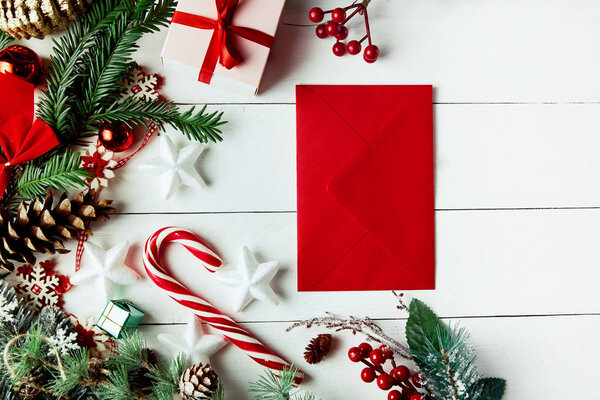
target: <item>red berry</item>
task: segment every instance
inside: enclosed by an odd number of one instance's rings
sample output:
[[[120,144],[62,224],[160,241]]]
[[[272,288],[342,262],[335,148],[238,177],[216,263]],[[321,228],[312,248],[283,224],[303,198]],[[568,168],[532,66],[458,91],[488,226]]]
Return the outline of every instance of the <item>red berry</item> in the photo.
[[[374,349],[370,354],[370,358],[371,362],[375,365],[380,365],[384,363],[385,363],[386,359],[383,353],[380,349]]]
[[[348,42],[346,47],[349,54],[354,55],[360,53],[361,49],[361,45],[358,41],[354,40]]]
[[[410,400],[426,400],[425,396],[421,395],[423,394],[415,393],[410,398]]]
[[[365,382],[369,383],[374,381],[376,379],[377,375],[374,369],[370,367],[369,367],[362,369],[361,375],[361,379]]]
[[[368,358],[370,354],[373,349],[371,345],[368,343],[364,342],[360,344],[359,343],[358,349],[360,349],[361,357],[364,358]]]
[[[338,42],[334,44],[333,48],[333,52],[336,56],[340,57],[344,55],[346,51],[346,47],[345,47],[344,43]]]
[[[322,9],[318,7],[313,7],[309,12],[309,18],[313,23],[317,23],[322,21],[324,17],[324,13]]]
[[[358,347],[353,347],[349,349],[348,354],[349,359],[354,362],[358,362],[362,360],[363,358],[361,354],[361,352]]]
[[[346,12],[341,8],[334,8],[336,9],[332,10],[332,20],[338,23],[343,23],[346,17]]]
[[[403,388],[402,393],[402,399],[405,400],[410,400],[412,395],[416,394],[417,393],[414,389],[410,387],[405,387],[407,388]]]
[[[370,45],[365,48],[364,55],[364,60],[368,63],[372,63],[376,61],[379,55],[379,50],[377,46],[373,45]]]
[[[415,373],[411,378],[412,383],[415,387],[419,388],[423,387],[424,381],[424,376],[423,374],[419,372],[420,373]]]
[[[401,400],[401,392],[397,390],[393,390],[388,393],[388,400]]]
[[[409,379],[410,375],[410,371],[409,370],[406,366],[402,365],[401,365],[392,370],[391,375],[397,380],[401,382],[405,382]]]
[[[378,348],[383,351],[384,356],[386,359],[390,359],[393,358],[393,351],[390,349],[385,345],[382,345]]]
[[[334,36],[339,33],[339,28],[341,26],[337,23],[333,21],[329,21],[326,25],[326,29],[329,36]]]
[[[341,25],[340,24],[338,34],[336,34],[336,38],[339,40],[344,40],[347,38],[348,34],[348,30],[345,26]]]
[[[391,376],[386,373],[383,373],[378,376],[377,380],[377,384],[380,389],[385,390],[389,390],[393,385],[393,380]]]
[[[323,39],[328,37],[329,36],[326,29],[326,24],[321,24],[316,27],[316,33],[317,37]]]

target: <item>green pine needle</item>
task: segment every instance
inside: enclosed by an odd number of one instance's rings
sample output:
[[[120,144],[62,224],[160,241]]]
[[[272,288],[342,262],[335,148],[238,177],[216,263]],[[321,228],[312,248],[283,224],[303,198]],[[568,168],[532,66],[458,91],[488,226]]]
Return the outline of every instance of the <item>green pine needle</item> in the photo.
[[[65,373],[65,378],[60,377],[56,372],[54,377],[55,379],[50,382],[49,389],[61,394],[65,395],[77,388],[82,382],[89,379],[88,363],[90,359],[89,351],[82,349],[65,356],[63,356],[62,361]]]
[[[181,131],[188,139],[192,139],[202,143],[222,141],[220,126],[226,123],[222,118],[222,112],[206,113],[206,105],[196,112],[194,107],[180,114],[175,104],[159,99],[147,102],[139,99],[129,98],[119,104],[115,103],[102,113],[92,116],[91,123],[97,123],[101,121],[127,121],[135,126],[148,128],[147,121],[152,121],[162,128],[167,124]]]
[[[249,391],[254,394],[256,400],[316,400],[315,395],[311,393],[297,394],[296,386],[294,381],[299,369],[293,365],[285,368],[277,375],[270,370],[266,370],[264,374],[259,377],[257,381],[249,383]]]
[[[17,190],[20,196],[26,199],[32,199],[43,196],[49,188],[65,191],[73,187],[86,187],[86,179],[94,176],[89,170],[81,166],[81,155],[72,151],[67,149],[63,154],[56,154],[43,164],[37,167],[34,163],[29,163],[24,169],[22,174],[17,183]]]
[[[4,49],[5,47],[13,41],[16,40],[2,31],[0,31],[0,50]]]

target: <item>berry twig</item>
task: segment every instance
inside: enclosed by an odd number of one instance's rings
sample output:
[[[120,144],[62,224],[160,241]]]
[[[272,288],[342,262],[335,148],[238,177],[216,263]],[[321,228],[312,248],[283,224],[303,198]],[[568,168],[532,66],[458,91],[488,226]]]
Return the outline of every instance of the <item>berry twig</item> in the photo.
[[[325,23],[319,24],[316,28],[316,33],[317,37],[324,39],[330,36],[336,38],[336,43],[332,46],[333,53],[337,56],[343,56],[347,52],[352,55],[358,54],[362,49],[362,43],[368,39],[368,45],[364,48],[363,58],[368,63],[372,63],[376,61],[379,55],[379,51],[378,47],[372,44],[370,28],[367,7],[371,0],[364,0],[360,3],[354,3],[343,8],[339,7],[334,9],[325,11],[318,7],[312,8],[309,12],[309,19],[315,23],[321,23],[326,15],[331,13],[331,19]],[[366,35],[359,40],[350,40],[346,45],[343,41],[348,37],[349,32],[346,23],[358,14],[364,16]],[[346,15],[349,10],[353,10],[350,15]]]

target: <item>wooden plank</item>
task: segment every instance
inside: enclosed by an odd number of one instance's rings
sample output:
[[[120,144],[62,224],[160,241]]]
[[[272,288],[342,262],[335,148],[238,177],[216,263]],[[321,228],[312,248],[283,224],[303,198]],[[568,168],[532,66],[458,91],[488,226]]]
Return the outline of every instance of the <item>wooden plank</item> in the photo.
[[[600,361],[600,351],[596,345],[596,333],[600,327],[600,316],[567,317],[467,319],[460,322],[472,335],[471,341],[477,354],[480,372],[488,376],[498,376],[507,379],[506,400],[525,398],[543,399],[566,398],[577,400],[596,398],[597,394],[593,385],[579,385],[572,382],[592,382],[597,376],[597,366]],[[308,330],[300,328],[289,333],[283,333],[289,323],[271,322],[243,324],[251,331],[289,360],[298,364],[309,375],[301,388],[315,393],[324,400],[348,398],[359,399],[385,400],[386,394],[377,388],[375,383],[365,384],[360,379],[361,364],[354,364],[347,359],[345,351],[361,342],[362,338],[346,332],[335,334],[332,353],[319,364],[310,367],[302,358],[304,347],[311,338],[326,331],[318,328]],[[223,379],[227,399],[251,399],[246,382],[255,380],[262,369],[232,345],[228,345],[213,357],[211,362]],[[142,330],[152,344],[156,343],[154,338],[157,333],[180,333],[184,326],[147,326]],[[404,321],[392,320],[378,322],[386,332],[401,340],[404,336]]]
[[[543,315],[548,314],[594,313],[600,312],[600,298],[593,296],[600,274],[600,258],[596,238],[600,236],[600,210],[557,210],[521,212],[497,211],[437,212],[437,290],[413,293],[428,302],[443,316]],[[245,311],[232,315],[240,321],[257,321],[303,319],[328,311],[344,314],[370,315],[377,318],[394,318],[399,316],[390,292],[345,292],[297,293],[296,288],[296,223],[294,214],[202,214],[196,215],[118,215],[106,225],[98,227],[92,241],[108,247],[125,238],[133,244],[128,260],[145,278],[134,286],[128,287],[118,296],[130,299],[149,314],[147,322],[184,322],[188,313],[153,286],[142,269],[141,256],[143,242],[158,228],[171,225],[186,227],[196,232],[211,243],[229,266],[239,263],[241,245],[249,245],[263,261],[280,260],[282,267],[272,286],[281,297],[281,305],[275,306],[253,302]],[[183,248],[174,248],[167,253],[167,260],[177,278],[212,302],[223,311],[229,313],[232,307],[227,295],[234,290],[220,284]],[[68,310],[76,314],[87,313],[98,314],[104,305],[92,286],[73,287],[65,302]],[[72,254],[60,258],[61,270],[72,273]],[[377,265],[365,266],[377,274]]]
[[[178,79],[176,73],[167,76],[164,94],[172,100],[189,103],[240,102],[278,103],[294,101],[293,85],[300,83],[433,83],[436,87],[436,102],[600,102],[600,82],[597,78],[596,66],[600,61],[600,51],[594,40],[600,35],[600,3],[594,0],[580,0],[575,3],[569,0],[538,1],[534,0],[481,0],[475,3],[468,0],[440,0],[374,1],[369,9],[375,43],[381,47],[381,58],[376,64],[367,65],[360,56],[336,58],[331,52],[332,41],[316,39],[314,27],[306,17],[311,4],[303,0],[289,0],[283,15],[282,21],[262,85],[262,93],[254,99],[199,85],[191,87],[192,83]],[[160,52],[165,36],[164,32],[142,38],[136,60],[156,73],[162,69]],[[44,56],[48,55],[51,42],[47,40],[25,42]],[[351,23],[351,37],[362,35],[363,28],[358,21]],[[340,6],[339,0],[329,0],[318,3],[324,8]]]
[[[597,155],[600,151],[600,104],[588,105],[436,105],[435,110],[436,142],[436,209],[572,207],[600,206],[600,187],[590,183],[600,181],[600,167]],[[295,126],[295,110],[293,105],[220,105],[212,108],[224,110],[229,123],[224,129],[224,142],[214,145],[202,156],[197,166],[209,185],[203,190],[184,188],[167,202],[163,201],[159,190],[153,190],[163,184],[159,176],[138,169],[140,164],[159,156],[159,140],[154,140],[120,172],[104,195],[116,200],[120,211],[129,213],[172,212],[292,211],[296,209]],[[185,145],[188,141],[170,128],[169,133]],[[402,179],[401,170],[397,179]]]

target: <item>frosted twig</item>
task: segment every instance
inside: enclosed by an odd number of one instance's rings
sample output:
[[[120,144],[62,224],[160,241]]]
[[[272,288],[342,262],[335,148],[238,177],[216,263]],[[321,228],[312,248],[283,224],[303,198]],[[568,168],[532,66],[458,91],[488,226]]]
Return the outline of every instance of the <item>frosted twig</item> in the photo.
[[[345,319],[337,317],[326,311],[326,317],[321,317],[313,318],[309,320],[299,321],[287,328],[286,332],[301,326],[305,326],[310,329],[313,326],[319,326],[338,331],[349,330],[355,335],[358,333],[364,335],[367,340],[385,345],[400,357],[408,360],[413,359],[407,346],[397,341],[388,335],[371,319],[367,317],[361,319],[351,316]]]
[[[398,306],[397,304],[396,308],[402,311],[409,312],[409,308],[406,304],[403,299],[404,293],[400,292],[393,291],[391,292],[395,295],[398,302]]]

